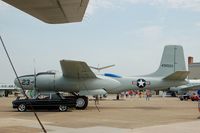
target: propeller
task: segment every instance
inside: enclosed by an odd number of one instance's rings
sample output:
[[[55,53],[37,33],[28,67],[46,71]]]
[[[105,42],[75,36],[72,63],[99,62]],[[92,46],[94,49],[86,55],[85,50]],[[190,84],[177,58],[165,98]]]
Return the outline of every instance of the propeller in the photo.
[[[99,67],[99,63],[97,67],[90,66],[90,68],[97,70],[100,74],[100,72],[101,70],[106,69],[112,67],[116,66],[115,65],[115,64],[102,67]]]
[[[33,95],[34,97],[36,94],[36,78],[37,76],[35,64],[36,64],[35,59],[33,59],[34,65],[34,78],[33,91],[31,92]]]

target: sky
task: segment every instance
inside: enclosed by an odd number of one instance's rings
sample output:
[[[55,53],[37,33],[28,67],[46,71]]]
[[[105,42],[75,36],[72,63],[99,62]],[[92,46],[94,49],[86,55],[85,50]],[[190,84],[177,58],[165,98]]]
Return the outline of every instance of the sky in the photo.
[[[86,13],[82,22],[78,23],[62,24],[47,24],[11,6],[0,0],[0,34],[2,37],[18,74],[18,75],[33,74],[35,68],[37,72],[52,70],[56,70],[61,72],[60,64],[59,62],[61,59],[86,61],[89,66],[104,66],[114,64],[117,66],[108,69],[102,70],[101,73],[109,72],[121,75],[130,76],[152,73],[159,67],[162,53],[165,45],[182,45],[185,53],[185,60],[189,56],[193,56],[196,62],[200,62],[200,0],[90,0]],[[13,83],[15,77],[2,46],[0,44],[0,83]]]

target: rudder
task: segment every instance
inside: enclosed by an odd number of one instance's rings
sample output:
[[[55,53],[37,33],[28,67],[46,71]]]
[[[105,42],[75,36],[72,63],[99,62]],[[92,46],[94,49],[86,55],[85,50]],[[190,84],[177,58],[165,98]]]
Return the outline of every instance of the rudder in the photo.
[[[185,60],[184,56],[183,47],[179,45],[169,45],[165,46],[161,61],[160,65],[157,71],[149,75],[154,76],[164,77],[169,75],[177,71],[186,71]]]

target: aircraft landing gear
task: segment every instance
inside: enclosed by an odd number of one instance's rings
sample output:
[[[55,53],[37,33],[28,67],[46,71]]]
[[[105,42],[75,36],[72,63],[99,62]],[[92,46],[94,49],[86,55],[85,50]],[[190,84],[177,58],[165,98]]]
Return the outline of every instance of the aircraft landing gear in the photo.
[[[81,110],[83,110],[87,107],[88,103],[88,97],[84,96],[78,96],[76,102],[76,109]]]
[[[87,108],[88,104],[88,97],[84,96],[80,96],[76,93],[74,92],[70,93],[76,97],[76,109],[81,110],[83,110]]]

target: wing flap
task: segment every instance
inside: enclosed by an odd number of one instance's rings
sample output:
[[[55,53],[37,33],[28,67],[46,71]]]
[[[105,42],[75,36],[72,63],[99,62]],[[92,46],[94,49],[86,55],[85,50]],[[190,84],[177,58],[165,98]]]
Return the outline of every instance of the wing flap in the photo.
[[[5,2],[27,13],[47,23],[55,24],[59,23],[63,23],[78,22],[82,21],[84,15],[88,4],[89,0],[2,0]]]
[[[187,77],[189,73],[189,71],[177,71],[164,78],[162,79],[167,80],[185,80]]]
[[[96,78],[96,75],[94,74],[86,63],[81,61],[63,60],[61,60],[60,62],[62,71],[64,76],[70,78],[75,78],[79,79],[86,78]]]

